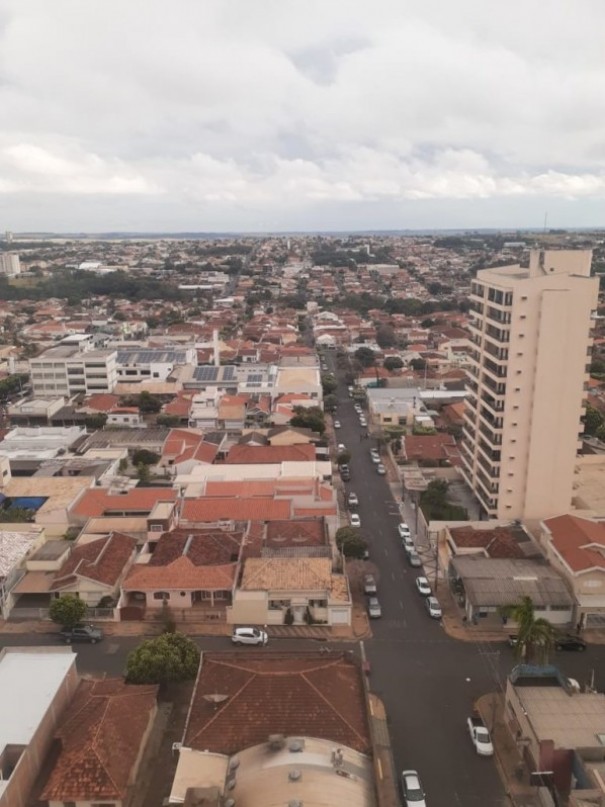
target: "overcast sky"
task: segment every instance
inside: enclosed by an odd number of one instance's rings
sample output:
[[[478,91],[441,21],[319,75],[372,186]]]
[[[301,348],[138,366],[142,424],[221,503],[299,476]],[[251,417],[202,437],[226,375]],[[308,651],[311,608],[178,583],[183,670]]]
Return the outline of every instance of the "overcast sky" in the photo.
[[[374,229],[473,227],[541,227],[547,213],[549,227],[605,225],[605,0],[301,0],[1,0],[0,11],[0,228],[18,231],[194,230],[198,231]]]

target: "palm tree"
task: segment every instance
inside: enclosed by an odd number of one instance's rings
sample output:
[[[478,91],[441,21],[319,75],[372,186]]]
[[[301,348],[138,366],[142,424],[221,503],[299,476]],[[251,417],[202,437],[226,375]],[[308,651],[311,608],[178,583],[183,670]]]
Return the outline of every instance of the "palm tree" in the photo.
[[[506,609],[506,615],[516,622],[518,626],[517,641],[515,647],[515,654],[518,658],[522,658],[529,663],[547,664],[555,639],[555,631],[551,623],[543,618],[536,618],[532,597],[524,596],[519,603]]]

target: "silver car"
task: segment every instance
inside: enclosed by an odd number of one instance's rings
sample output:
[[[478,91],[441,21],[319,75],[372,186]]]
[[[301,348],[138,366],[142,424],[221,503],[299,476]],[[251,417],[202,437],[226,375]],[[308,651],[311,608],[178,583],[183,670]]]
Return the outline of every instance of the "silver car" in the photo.
[[[368,613],[370,618],[380,618],[382,614],[380,605],[379,600],[375,597],[370,597],[368,600]]]
[[[231,639],[234,644],[266,645],[268,641],[268,636],[266,632],[255,627],[240,627],[233,630]]]

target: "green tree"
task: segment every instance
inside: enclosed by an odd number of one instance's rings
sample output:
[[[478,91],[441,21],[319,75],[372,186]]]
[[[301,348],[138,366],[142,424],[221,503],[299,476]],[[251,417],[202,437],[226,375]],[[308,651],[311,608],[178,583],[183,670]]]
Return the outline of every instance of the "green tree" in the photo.
[[[179,417],[175,415],[165,414],[159,414],[156,419],[156,424],[159,426],[163,426],[171,428],[177,426],[180,421]]]
[[[67,594],[53,600],[50,606],[49,613],[51,620],[65,628],[72,628],[83,620],[87,610],[85,602],[72,594]]]
[[[150,472],[149,465],[141,463],[136,466],[137,468],[137,477],[139,481],[142,485],[146,485],[150,482],[151,476]]]
[[[324,396],[329,394],[334,393],[337,388],[337,381],[332,373],[322,374],[321,379],[322,388]]]
[[[324,410],[327,411],[332,412],[336,410],[338,402],[337,396],[333,394],[329,394],[324,397],[323,405],[324,403]]]
[[[375,362],[375,357],[373,351],[369,348],[364,346],[359,348],[355,351],[354,355],[356,359],[362,367],[369,367],[374,366]]]
[[[384,360],[383,365],[386,370],[391,371],[402,368],[403,366],[403,362],[401,358],[396,356],[389,356]]]
[[[320,434],[324,433],[325,429],[324,412],[318,407],[311,407],[307,408],[298,406],[294,408],[294,415],[289,422],[293,427],[310,429]]]
[[[144,391],[139,394],[137,402],[138,407],[141,413],[155,413],[159,412],[162,406],[162,403],[160,398],[146,391]]]
[[[106,424],[108,415],[104,413],[97,413],[95,414],[91,414],[86,416],[84,422],[87,429],[94,430],[102,429]]]
[[[137,466],[141,464],[148,465],[154,465],[158,463],[160,459],[160,455],[155,452],[142,448],[143,449],[138,449],[133,452],[132,459],[133,464]]]
[[[363,559],[367,548],[367,542],[363,539],[358,530],[349,526],[338,529],[335,538],[338,549],[344,553],[345,557],[357,559]]]
[[[336,459],[338,465],[348,464],[351,459],[351,453],[346,450],[340,452],[337,456],[337,461]]]
[[[197,646],[189,637],[177,632],[166,632],[156,638],[143,641],[136,649],[129,654],[126,666],[126,682],[139,684],[152,683],[164,685],[170,683],[193,679],[197,673],[200,657],[200,652]]]
[[[396,338],[394,330],[392,326],[385,324],[378,324],[376,331],[376,340],[379,347],[383,349],[392,347],[396,342]]]
[[[584,417],[584,433],[593,436],[595,435],[599,429],[604,423],[604,418],[600,411],[588,404],[587,405]]]
[[[425,360],[421,358],[416,359],[412,359],[410,363],[411,366],[414,371],[424,371],[427,365]]]
[[[503,609],[504,615],[512,619],[518,625],[517,641],[515,648],[515,654],[518,658],[522,658],[529,663],[544,664],[548,663],[549,656],[555,642],[555,631],[553,625],[547,620],[543,618],[536,618],[534,606],[531,597],[525,595],[518,604]]]

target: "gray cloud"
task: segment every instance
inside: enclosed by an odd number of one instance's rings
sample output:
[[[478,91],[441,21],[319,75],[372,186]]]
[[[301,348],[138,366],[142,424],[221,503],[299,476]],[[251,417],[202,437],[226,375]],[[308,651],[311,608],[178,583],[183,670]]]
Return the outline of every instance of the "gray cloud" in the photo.
[[[551,224],[597,224],[605,189],[605,63],[601,55],[605,8],[599,0],[553,0],[545,14],[543,0],[516,0],[498,5],[478,0],[434,0],[421,4],[397,0],[265,1],[229,0],[176,0],[168,7],[162,0],[80,1],[6,0],[0,27],[0,104],[4,112],[0,151],[0,225],[16,229],[276,229],[372,227],[535,225],[536,210],[549,208],[565,218]]]

